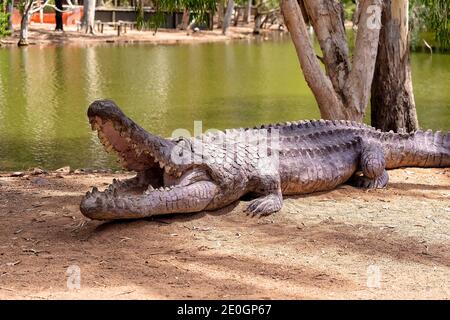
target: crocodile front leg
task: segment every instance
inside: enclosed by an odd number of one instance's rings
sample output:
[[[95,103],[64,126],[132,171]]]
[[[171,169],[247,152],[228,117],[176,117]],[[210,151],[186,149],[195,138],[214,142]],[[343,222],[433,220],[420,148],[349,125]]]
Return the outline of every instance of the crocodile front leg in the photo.
[[[108,190],[104,192],[99,192],[95,187],[92,192],[88,192],[81,202],[80,209],[83,214],[91,219],[100,220],[125,219],[134,219],[158,215],[185,212],[198,212],[206,209],[213,199],[217,192],[218,188],[213,182],[205,181],[201,181],[185,186],[176,186],[163,188],[152,190],[149,188],[144,194],[136,195],[121,195],[114,191]]]

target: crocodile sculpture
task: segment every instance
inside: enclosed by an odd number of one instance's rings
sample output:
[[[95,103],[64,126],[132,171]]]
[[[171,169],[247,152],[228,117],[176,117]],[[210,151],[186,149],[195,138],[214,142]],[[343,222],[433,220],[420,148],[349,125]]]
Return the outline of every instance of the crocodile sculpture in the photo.
[[[253,215],[265,215],[281,210],[284,195],[302,194],[328,190],[347,182],[361,188],[383,188],[388,182],[388,169],[410,166],[425,167],[450,167],[450,133],[416,131],[412,133],[382,132],[364,124],[339,120],[315,120],[266,125],[260,127],[219,131],[192,138],[181,137],[166,139],[147,132],[130,119],[111,100],[97,100],[88,107],[88,116],[92,128],[98,131],[98,137],[108,151],[114,150],[118,155],[124,168],[137,172],[136,177],[122,181],[113,180],[112,184],[102,192],[95,188],[84,196],[80,206],[81,213],[90,218],[99,220],[120,219],[132,219],[165,214],[196,212],[222,208],[248,194],[254,197],[245,211]]]

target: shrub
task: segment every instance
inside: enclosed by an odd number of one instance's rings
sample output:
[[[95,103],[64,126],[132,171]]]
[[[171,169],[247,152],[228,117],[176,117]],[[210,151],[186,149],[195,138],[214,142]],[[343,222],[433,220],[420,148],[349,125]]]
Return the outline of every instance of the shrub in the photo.
[[[7,36],[11,34],[11,32],[8,27],[9,13],[0,12],[0,37],[2,37]]]

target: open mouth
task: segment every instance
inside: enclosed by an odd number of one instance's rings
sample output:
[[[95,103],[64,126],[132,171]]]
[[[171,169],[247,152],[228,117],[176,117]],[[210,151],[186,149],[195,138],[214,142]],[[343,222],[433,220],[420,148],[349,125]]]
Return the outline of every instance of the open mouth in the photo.
[[[92,129],[97,131],[99,139],[108,152],[114,151],[118,156],[122,165],[126,169],[137,173],[136,177],[122,181],[115,180],[102,193],[95,186],[91,191],[87,192],[80,205],[81,212],[87,217],[98,220],[132,218],[177,212],[193,212],[202,210],[207,207],[217,193],[217,187],[204,168],[187,165],[175,165],[171,158],[171,154],[177,144],[176,142],[150,134],[124,115],[120,109],[111,101],[102,100],[92,103],[88,110],[88,116]]]
[[[97,116],[90,118],[91,128],[97,131],[99,139],[105,148],[107,152],[116,154],[122,167],[137,172],[137,177],[121,181],[115,179],[104,191],[110,193],[124,192],[128,193],[137,194],[147,193],[156,190],[170,190],[180,178],[183,172],[176,168],[146,145],[146,140],[143,139],[138,142],[133,140],[133,128],[125,128],[119,125],[115,125],[115,122],[108,120],[103,120]],[[93,192],[98,192],[98,189],[93,189]]]

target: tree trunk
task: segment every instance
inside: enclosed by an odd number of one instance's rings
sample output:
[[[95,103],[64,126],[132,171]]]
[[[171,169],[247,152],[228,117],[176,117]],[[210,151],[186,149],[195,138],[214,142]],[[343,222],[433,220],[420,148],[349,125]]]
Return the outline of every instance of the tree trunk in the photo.
[[[222,30],[222,34],[224,34],[225,35],[229,26],[231,21],[231,17],[234,9],[234,0],[228,0],[227,2],[227,6],[226,11],[223,22]]]
[[[136,24],[136,28],[139,30],[144,30],[145,28],[144,12],[143,5],[143,0],[137,0],[136,4],[137,8]]]
[[[95,25],[94,27],[95,19],[95,12],[96,0],[85,0],[83,5],[84,7],[83,24],[86,33],[94,34],[95,32]]]
[[[218,2],[218,6],[217,10],[218,14],[218,22],[217,26],[218,28],[222,28],[223,24],[224,14],[224,0],[219,0]]]
[[[188,26],[189,26],[190,12],[188,8],[185,8],[183,12],[182,21],[180,25],[179,24],[179,29],[182,30],[187,30]]]
[[[9,4],[8,5],[7,9],[7,13],[9,13],[8,20],[8,31],[9,29],[12,33],[13,32],[12,15],[14,3],[14,0],[11,0]]]
[[[234,20],[234,26],[237,26],[238,24],[241,13],[241,11],[242,10],[238,9],[237,8]]]
[[[262,15],[257,12],[255,15],[254,21],[254,25],[253,34],[257,35],[258,34],[260,33],[261,24],[262,20]]]
[[[260,32],[262,16],[260,13],[261,5],[261,1],[257,0],[256,1],[256,8],[254,18],[254,25],[253,34],[257,35],[261,33]]]
[[[25,5],[24,10],[21,21],[21,25],[19,37],[18,46],[26,46],[29,44],[28,41],[28,29],[30,17],[31,13],[30,12],[32,5],[33,1],[32,0],[28,0],[28,1]]]
[[[55,30],[58,31],[63,31],[63,25],[62,12],[61,12],[63,9],[63,1],[61,0],[55,0],[55,7],[59,10],[55,10],[55,19],[56,25]]]
[[[252,4],[252,0],[248,0],[246,4],[246,7],[244,13],[244,18],[243,18],[245,23],[249,23],[250,22],[251,12]]]
[[[371,106],[371,117],[372,125],[384,131],[392,130],[396,132],[403,131],[409,132],[417,130],[419,128],[415,105],[411,76],[408,35],[408,0],[385,0],[382,16],[382,24],[375,71],[372,85]]]

